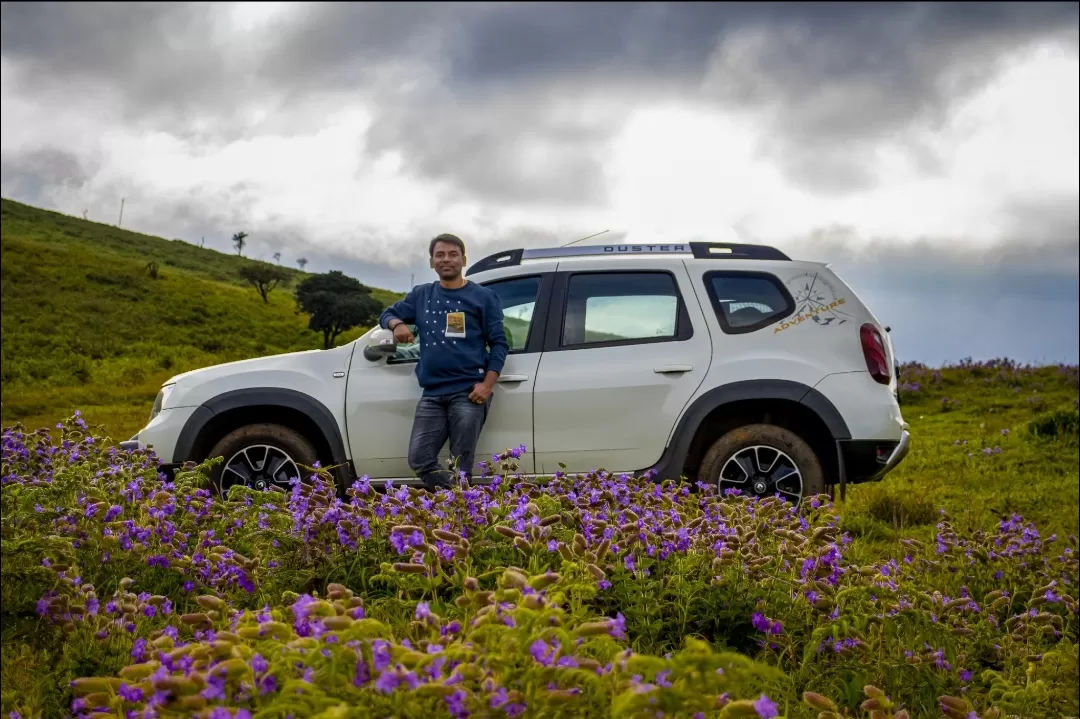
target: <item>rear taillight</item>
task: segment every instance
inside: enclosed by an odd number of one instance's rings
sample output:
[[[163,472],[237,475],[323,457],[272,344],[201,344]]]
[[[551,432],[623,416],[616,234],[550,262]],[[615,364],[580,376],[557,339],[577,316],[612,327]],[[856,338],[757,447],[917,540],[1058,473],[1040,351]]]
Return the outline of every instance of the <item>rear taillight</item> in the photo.
[[[876,382],[887,385],[890,381],[890,371],[884,344],[881,334],[874,325],[868,323],[861,326],[860,335],[861,344],[868,371]]]

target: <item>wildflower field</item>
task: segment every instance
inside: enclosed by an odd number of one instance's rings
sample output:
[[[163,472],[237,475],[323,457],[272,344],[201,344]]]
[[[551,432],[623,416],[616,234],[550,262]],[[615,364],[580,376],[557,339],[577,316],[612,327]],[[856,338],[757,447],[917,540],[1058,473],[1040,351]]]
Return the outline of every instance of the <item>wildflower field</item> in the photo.
[[[905,365],[901,398],[916,444],[903,466],[878,485],[850,487],[844,500],[816,496],[796,510],[778,499],[754,500],[686,482],[634,480],[598,472],[525,484],[514,477],[521,447],[491,459],[492,484],[436,493],[356,481],[342,502],[321,469],[288,492],[235,489],[224,499],[210,495],[200,466],[164,481],[151,454],[123,452],[77,415],[48,430],[4,429],[2,465],[2,710],[10,717],[627,717],[1065,717],[1078,715],[1078,372],[1076,366],[1022,367],[1003,361],[940,368]]]

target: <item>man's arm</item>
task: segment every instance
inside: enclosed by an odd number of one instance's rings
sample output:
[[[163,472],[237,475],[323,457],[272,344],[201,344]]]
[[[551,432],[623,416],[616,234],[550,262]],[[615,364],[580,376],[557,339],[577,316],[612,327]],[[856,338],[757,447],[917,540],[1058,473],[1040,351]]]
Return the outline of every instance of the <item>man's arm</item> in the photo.
[[[391,329],[388,324],[396,319],[408,324],[415,324],[416,304],[416,290],[414,288],[408,292],[404,298],[386,308],[381,314],[379,320],[379,325],[385,329]]]
[[[509,349],[503,325],[503,313],[500,301],[497,296],[492,295],[484,307],[484,338],[490,348],[484,380],[476,385],[469,395],[470,401],[483,403],[492,395],[494,387],[501,372]]]

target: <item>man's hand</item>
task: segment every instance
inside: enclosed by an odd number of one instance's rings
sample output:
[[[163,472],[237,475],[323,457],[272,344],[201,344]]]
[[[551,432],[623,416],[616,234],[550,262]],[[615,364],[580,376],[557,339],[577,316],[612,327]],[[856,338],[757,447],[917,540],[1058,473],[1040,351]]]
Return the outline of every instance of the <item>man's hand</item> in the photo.
[[[394,326],[393,331],[393,335],[396,343],[401,344],[412,344],[415,340],[414,335],[406,323],[402,322]]]
[[[485,382],[475,383],[472,391],[469,396],[470,401],[478,404],[482,404],[488,401],[491,397],[493,393],[492,387]]]

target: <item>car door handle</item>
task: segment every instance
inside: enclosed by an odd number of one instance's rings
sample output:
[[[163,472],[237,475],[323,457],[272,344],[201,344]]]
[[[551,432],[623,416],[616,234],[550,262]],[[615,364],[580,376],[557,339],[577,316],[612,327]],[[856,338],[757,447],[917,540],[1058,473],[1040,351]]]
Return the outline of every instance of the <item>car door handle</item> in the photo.
[[[671,365],[667,365],[656,367],[654,368],[654,372],[662,374],[690,372],[693,368],[693,365],[673,364]]]
[[[510,382],[521,382],[525,381],[529,379],[529,375],[519,374],[510,374],[506,375],[500,375],[497,380],[499,383]]]

